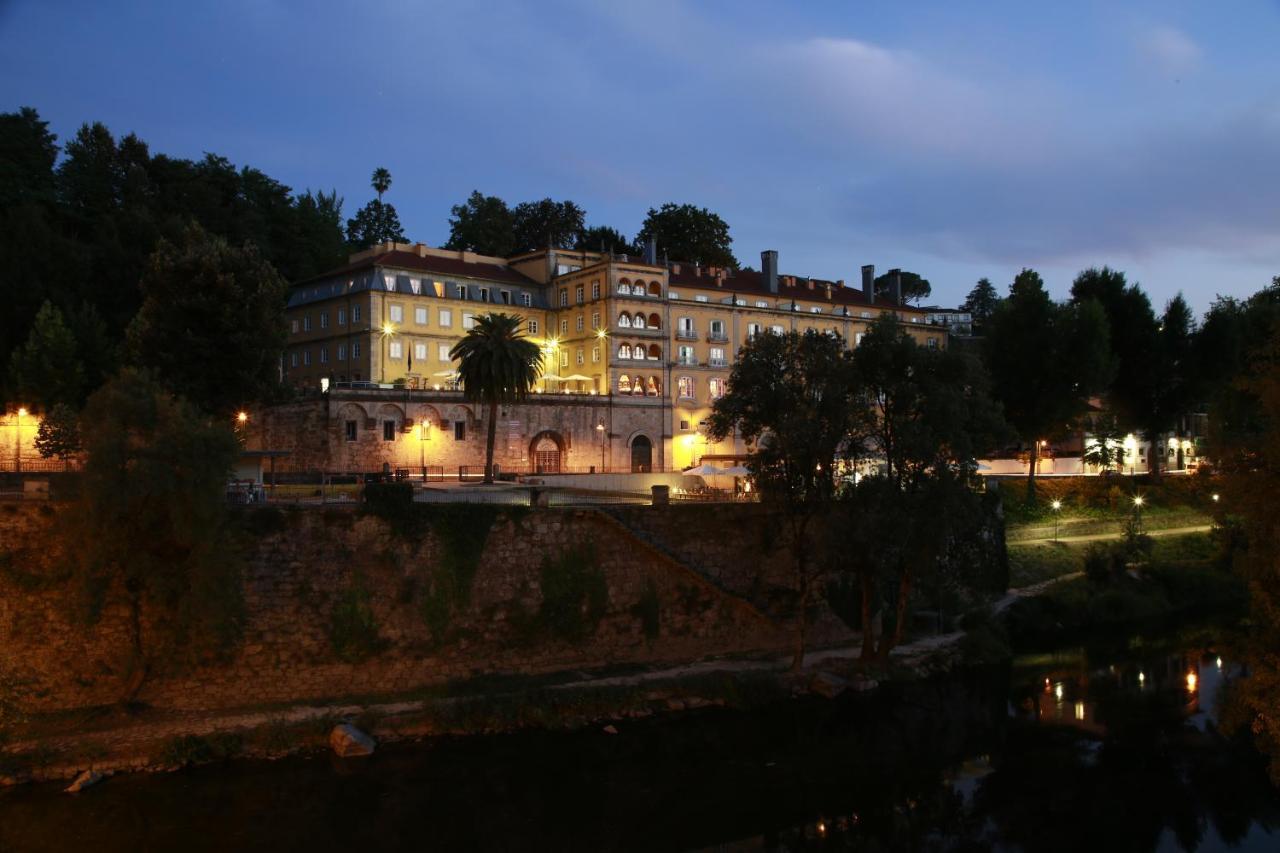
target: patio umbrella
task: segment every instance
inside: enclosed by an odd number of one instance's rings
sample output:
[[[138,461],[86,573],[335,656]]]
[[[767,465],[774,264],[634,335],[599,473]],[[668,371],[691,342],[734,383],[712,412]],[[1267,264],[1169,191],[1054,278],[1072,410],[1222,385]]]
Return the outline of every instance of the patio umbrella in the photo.
[[[574,374],[563,378],[566,381],[591,381],[592,377],[579,374]]]
[[[455,370],[449,370],[437,372],[432,375],[435,377],[453,377],[458,375],[458,372]]]
[[[703,463],[702,465],[682,471],[686,475],[711,476],[720,475],[726,473],[724,470],[708,463]]]
[[[722,470],[724,474],[734,476],[750,476],[751,472],[747,467],[740,465],[736,465]]]

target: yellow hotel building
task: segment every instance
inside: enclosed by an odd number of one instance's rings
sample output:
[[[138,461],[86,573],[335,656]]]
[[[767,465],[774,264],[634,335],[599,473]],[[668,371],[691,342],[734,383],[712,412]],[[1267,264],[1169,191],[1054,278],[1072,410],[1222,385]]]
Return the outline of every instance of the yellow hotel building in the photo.
[[[577,442],[583,450],[575,458],[560,435],[551,435],[559,455],[551,457],[551,444],[528,447],[528,466],[580,470],[593,458],[611,470],[677,471],[710,459],[742,458],[746,451],[739,440],[711,443],[700,428],[715,399],[724,393],[737,350],[755,334],[813,329],[837,333],[852,346],[881,312],[895,312],[923,346],[946,346],[944,327],[926,324],[923,311],[872,295],[873,267],[862,267],[861,287],[779,273],[777,252],[762,252],[760,271],[736,271],[659,260],[651,245],[643,258],[551,249],[502,258],[389,242],[352,256],[348,265],[292,287],[287,312],[289,330],[284,369],[287,379],[300,388],[353,398],[394,391],[411,400],[434,401],[430,420],[451,397],[460,399],[449,351],[480,314],[498,310],[523,316],[528,334],[543,348],[545,374],[532,405],[583,409],[586,420],[608,404],[608,441],[587,452],[588,436]],[[385,430],[388,437],[413,425],[407,409]],[[353,442],[364,425],[336,416]]]

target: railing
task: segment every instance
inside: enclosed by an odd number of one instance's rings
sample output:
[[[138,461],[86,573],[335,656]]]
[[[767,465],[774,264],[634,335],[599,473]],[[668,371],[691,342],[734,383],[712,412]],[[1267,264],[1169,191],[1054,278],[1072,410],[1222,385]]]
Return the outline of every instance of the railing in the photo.
[[[698,340],[698,334],[696,330],[684,329],[677,329],[675,336],[677,340],[694,341]]]
[[[728,343],[728,338],[725,333],[717,333],[713,332],[708,334],[708,341],[714,343]]]
[[[81,461],[73,459],[66,460],[38,459],[34,460],[24,458],[18,465],[13,458],[5,460],[0,460],[0,472],[11,473],[57,473],[73,471],[79,471],[82,466]]]
[[[708,367],[727,367],[729,362],[725,359],[709,359],[707,363]]]
[[[700,362],[696,357],[693,358],[683,357],[676,360],[676,365],[681,366],[699,366]]]

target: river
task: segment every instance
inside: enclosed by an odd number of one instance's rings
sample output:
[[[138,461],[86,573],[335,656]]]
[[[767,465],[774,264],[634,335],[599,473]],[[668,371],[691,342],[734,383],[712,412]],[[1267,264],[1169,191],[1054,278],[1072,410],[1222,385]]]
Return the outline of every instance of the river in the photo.
[[[1280,850],[1280,799],[1267,780],[1263,761],[1246,741],[1219,733],[1222,687],[1243,673],[1212,644],[1197,642],[1138,643],[1107,651],[1073,649],[1015,660],[1012,665],[885,687],[869,695],[803,699],[747,713],[716,709],[616,725],[618,731],[534,732],[386,746],[370,759],[344,762],[327,756],[202,767],[166,775],[118,776],[77,797],[46,784],[0,791],[0,850],[10,851],[403,850],[714,850],[718,851],[865,850],[1151,851]]]

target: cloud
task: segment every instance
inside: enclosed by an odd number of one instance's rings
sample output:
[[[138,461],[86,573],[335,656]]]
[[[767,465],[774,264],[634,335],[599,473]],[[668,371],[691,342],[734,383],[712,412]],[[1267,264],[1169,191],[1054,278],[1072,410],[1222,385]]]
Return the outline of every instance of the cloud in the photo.
[[[1163,74],[1170,77],[1181,77],[1193,72],[1200,66],[1203,54],[1199,45],[1184,33],[1170,26],[1157,26],[1142,33],[1138,39],[1138,49],[1141,60],[1150,65]]]

